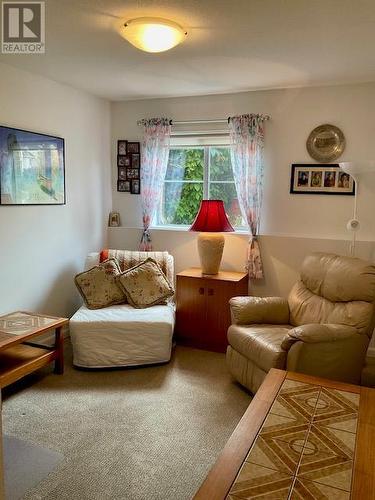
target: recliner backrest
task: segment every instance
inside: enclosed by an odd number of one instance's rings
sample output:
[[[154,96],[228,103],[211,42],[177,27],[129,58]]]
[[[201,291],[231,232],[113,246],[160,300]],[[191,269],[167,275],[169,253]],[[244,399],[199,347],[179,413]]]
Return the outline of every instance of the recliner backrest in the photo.
[[[355,327],[358,331],[371,337],[374,324],[375,280],[375,266],[370,263],[357,258],[341,256],[333,254],[316,252],[309,255],[304,260],[301,271],[301,279],[293,288],[288,299],[290,310],[290,323],[294,326],[311,323],[332,323],[343,324]]]

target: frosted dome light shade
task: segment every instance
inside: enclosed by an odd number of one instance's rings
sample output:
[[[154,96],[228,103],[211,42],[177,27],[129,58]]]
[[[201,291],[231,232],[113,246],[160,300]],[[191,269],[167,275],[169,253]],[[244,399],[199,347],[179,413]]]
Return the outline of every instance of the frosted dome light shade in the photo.
[[[127,41],[139,49],[148,52],[154,53],[166,51],[174,47],[183,41],[188,33],[179,25],[175,22],[159,18],[138,18],[127,21],[124,25],[121,34]]]

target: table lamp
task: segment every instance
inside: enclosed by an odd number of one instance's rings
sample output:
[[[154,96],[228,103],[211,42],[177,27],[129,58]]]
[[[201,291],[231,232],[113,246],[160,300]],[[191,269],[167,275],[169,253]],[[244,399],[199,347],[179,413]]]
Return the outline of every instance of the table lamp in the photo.
[[[199,232],[197,243],[199,256],[201,262],[202,274],[214,275],[218,273],[222,257],[225,241],[224,236],[221,232],[232,232],[234,230],[228,219],[224,209],[224,205],[222,200],[202,200],[198,213],[192,225],[189,230]]]

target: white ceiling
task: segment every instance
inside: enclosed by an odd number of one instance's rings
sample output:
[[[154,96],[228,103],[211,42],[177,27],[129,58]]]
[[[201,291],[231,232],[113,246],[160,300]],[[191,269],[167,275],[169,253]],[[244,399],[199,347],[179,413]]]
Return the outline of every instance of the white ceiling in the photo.
[[[375,0],[121,0],[46,0],[46,55],[0,55],[0,61],[10,64],[113,100],[235,92],[255,89],[375,81]],[[188,29],[188,37],[183,44],[165,53],[151,54],[139,51],[124,40],[117,32],[123,20],[142,16],[155,16],[168,18],[178,22]]]

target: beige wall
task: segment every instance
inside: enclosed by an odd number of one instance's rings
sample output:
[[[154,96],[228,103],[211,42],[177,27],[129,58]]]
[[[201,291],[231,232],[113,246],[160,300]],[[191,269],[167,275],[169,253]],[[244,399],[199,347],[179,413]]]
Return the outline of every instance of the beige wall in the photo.
[[[74,275],[82,268],[85,256],[90,251],[106,244],[107,236],[107,219],[111,204],[110,179],[110,112],[109,103],[77,90],[8,66],[0,63],[0,124],[58,136],[65,138],[66,168],[66,188],[67,204],[63,206],[0,206],[0,314],[19,309],[33,310],[62,315],[73,313],[80,301],[73,282]]]
[[[270,114],[271,120],[266,126],[266,150],[268,158],[264,182],[264,203],[261,234],[272,235],[340,239],[347,239],[346,222],[351,216],[354,198],[342,196],[289,195],[290,165],[297,162],[313,162],[306,150],[305,144],[309,133],[314,127],[323,123],[331,123],[340,127],[346,136],[347,146],[341,160],[375,159],[375,142],[373,138],[375,107],[375,83],[358,85],[262,91],[223,95],[148,100],[112,103],[112,166],[113,208],[120,211],[124,226],[140,227],[140,197],[116,191],[116,141],[121,138],[136,139],[141,135],[136,121],[144,117],[165,116],[178,120],[224,118],[233,114],[248,112],[258,112]],[[375,208],[375,175],[362,185],[358,208],[362,226],[358,235],[359,239],[373,241],[375,234],[374,212]]]
[[[113,209],[120,212],[124,228],[109,230],[109,241],[112,246],[137,248],[141,223],[140,196],[117,192],[116,142],[119,138],[132,140],[142,137],[136,122],[143,117],[164,116],[179,120],[224,118],[235,113],[254,112],[268,113],[272,119],[266,124],[266,152],[267,160],[264,183],[264,201],[261,229],[261,239],[266,275],[264,282],[252,285],[255,293],[268,294],[286,293],[297,274],[303,256],[311,250],[327,250],[342,253],[348,252],[346,223],[351,218],[354,198],[346,196],[289,195],[290,165],[297,162],[314,162],[308,155],[305,145],[307,136],[314,127],[323,123],[331,123],[340,127],[346,136],[347,146],[341,160],[375,159],[375,143],[373,136],[375,109],[375,83],[367,84],[295,89],[274,90],[209,96],[116,102],[111,104],[112,132],[112,171]],[[357,237],[365,243],[358,246],[357,254],[372,260],[375,237],[375,174],[369,174],[360,186],[358,209],[361,227]],[[177,269],[191,265],[199,265],[194,242],[196,236],[183,231],[152,230],[155,248],[166,248],[175,256]],[[242,269],[246,253],[246,235],[226,235],[227,242],[222,266],[229,269]]]
[[[287,296],[292,286],[298,278],[299,272],[304,256],[310,251],[323,251],[344,254],[348,253],[348,243],[344,240],[322,239],[295,237],[269,236],[260,236],[260,242],[264,264],[265,274],[264,280],[255,280],[250,283],[250,292],[255,295],[265,296],[270,295],[276,295]],[[194,266],[199,266],[199,259],[196,247],[197,234],[183,231],[152,230],[153,244],[155,250],[167,250],[174,256],[176,273],[187,267]],[[225,270],[243,270],[247,247],[247,236],[243,234],[229,234],[225,235],[225,246],[221,268]],[[112,248],[122,248],[137,249],[141,233],[141,229],[123,228],[109,228],[109,243]],[[356,254],[362,258],[375,261],[375,244],[371,242],[358,242]]]

